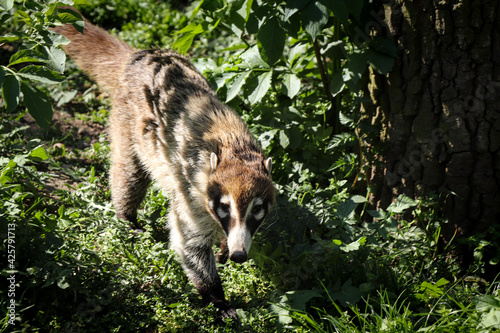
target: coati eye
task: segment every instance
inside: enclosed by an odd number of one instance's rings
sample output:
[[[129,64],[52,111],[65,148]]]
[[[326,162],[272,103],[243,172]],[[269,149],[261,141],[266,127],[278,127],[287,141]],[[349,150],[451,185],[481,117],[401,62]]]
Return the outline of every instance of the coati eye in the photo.
[[[220,203],[220,209],[226,212],[230,211],[229,210],[229,204],[224,203]]]
[[[264,205],[255,205],[252,209],[252,215],[253,215],[255,219],[259,220],[263,218],[265,214],[265,212],[263,206]]]
[[[230,213],[230,205],[226,203],[222,203],[222,201],[217,209],[217,214],[221,220],[227,217]]]

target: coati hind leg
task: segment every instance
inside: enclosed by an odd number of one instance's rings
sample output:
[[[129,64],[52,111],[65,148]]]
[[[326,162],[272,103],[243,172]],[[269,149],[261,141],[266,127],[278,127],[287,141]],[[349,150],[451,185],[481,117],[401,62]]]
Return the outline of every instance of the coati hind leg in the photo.
[[[137,220],[137,211],[144,198],[151,180],[149,176],[144,170],[140,162],[131,149],[127,149],[116,144],[112,146],[111,157],[112,162],[110,172],[111,193],[113,204],[117,212],[117,216],[130,222],[130,227],[136,229],[142,229]]]
[[[205,305],[212,303],[218,308],[220,318],[237,318],[236,310],[226,301],[221,281],[216,268],[216,263],[215,256],[212,249],[211,236],[196,231],[189,228],[189,223],[181,221],[177,213],[172,208],[169,219],[170,227],[170,238],[173,247],[179,256],[182,266],[188,277],[200,294]]]

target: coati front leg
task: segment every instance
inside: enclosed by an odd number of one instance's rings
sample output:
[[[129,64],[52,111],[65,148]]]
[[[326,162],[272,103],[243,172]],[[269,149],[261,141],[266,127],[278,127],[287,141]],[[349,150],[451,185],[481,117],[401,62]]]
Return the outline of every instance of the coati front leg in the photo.
[[[197,231],[189,227],[189,222],[182,222],[176,212],[172,209],[170,213],[170,237],[173,247],[179,256],[181,263],[186,274],[200,294],[205,305],[212,303],[217,307],[221,318],[237,318],[236,310],[229,304],[225,298],[221,281],[216,268],[216,263],[215,256],[212,249],[211,235],[201,234]]]

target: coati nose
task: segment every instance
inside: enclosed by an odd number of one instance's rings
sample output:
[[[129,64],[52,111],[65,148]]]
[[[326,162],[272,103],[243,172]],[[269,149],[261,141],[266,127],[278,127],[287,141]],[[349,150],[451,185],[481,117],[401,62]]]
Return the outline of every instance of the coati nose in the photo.
[[[246,261],[247,259],[247,253],[244,251],[236,251],[230,254],[230,259],[235,262],[238,263],[242,263]]]

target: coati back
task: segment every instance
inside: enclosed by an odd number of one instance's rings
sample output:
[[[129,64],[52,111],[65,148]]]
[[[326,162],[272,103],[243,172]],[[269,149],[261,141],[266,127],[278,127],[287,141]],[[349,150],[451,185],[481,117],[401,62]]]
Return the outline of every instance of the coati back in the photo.
[[[111,160],[110,179],[112,198],[118,217],[125,219],[133,225],[137,224],[137,210],[151,181],[155,181],[170,194],[171,204],[169,216],[170,240],[188,276],[206,303],[212,302],[219,310],[221,316],[236,317],[236,312],[225,299],[212,248],[213,243],[221,240],[221,250],[217,258],[221,263],[229,259],[239,262],[246,261],[253,235],[270,210],[275,200],[275,190],[270,176],[272,160],[265,157],[260,147],[238,115],[231,109],[221,103],[207,81],[194,67],[187,58],[170,50],[136,50],[92,24],[85,22],[84,34],[79,33],[70,24],[53,28],[72,42],[64,49],[77,63],[86,72],[111,94],[112,110],[110,118]]]

